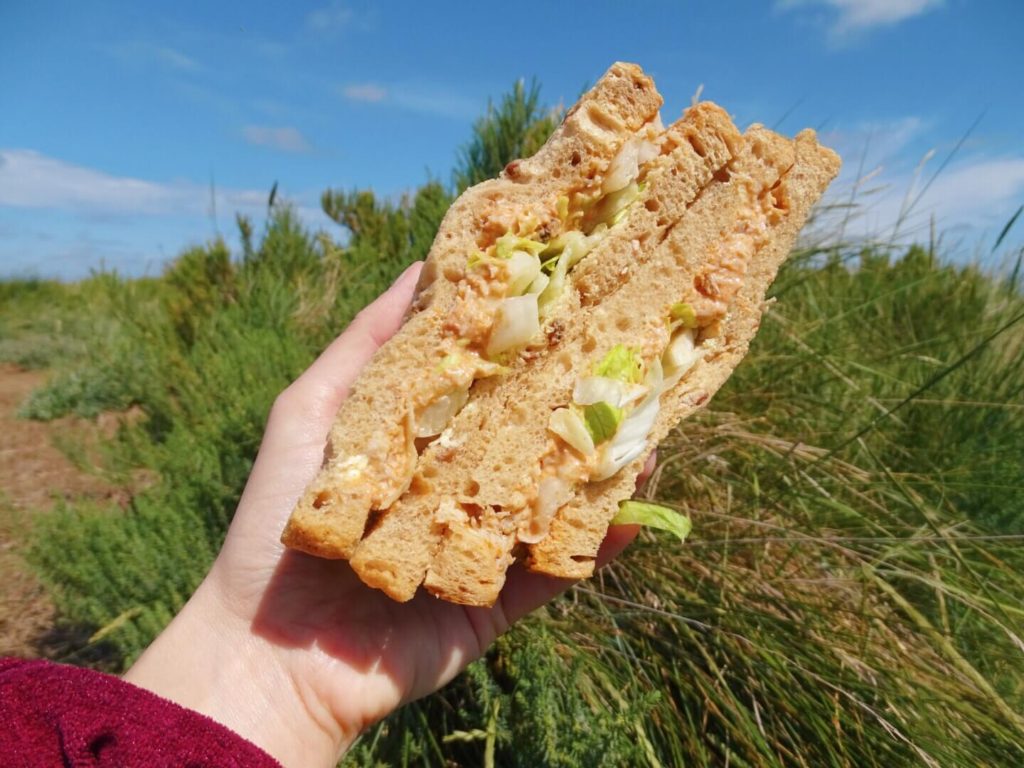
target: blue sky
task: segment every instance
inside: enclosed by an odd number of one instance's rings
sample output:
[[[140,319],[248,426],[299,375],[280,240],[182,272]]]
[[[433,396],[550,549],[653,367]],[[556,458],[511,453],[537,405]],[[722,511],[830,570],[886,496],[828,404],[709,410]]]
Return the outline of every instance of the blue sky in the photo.
[[[888,236],[908,194],[913,200],[974,122],[979,122],[897,232],[899,239],[926,237],[932,215],[951,252],[967,257],[984,252],[1024,198],[1024,101],[1022,93],[1024,4],[1018,0],[776,0],[737,2],[548,2],[380,3],[40,2],[5,0],[0,4],[0,275],[82,276],[100,265],[131,275],[154,274],[181,249],[221,233],[233,239],[235,210],[261,218],[273,182],[312,227],[335,228],[317,207],[323,189],[367,187],[395,197],[433,176],[446,181],[474,118],[519,78],[538,78],[545,102],[569,104],[616,59],[636,61],[654,76],[666,102],[663,117],[674,119],[698,89],[730,111],[741,126],[758,121],[790,134],[810,125],[845,156],[845,169],[832,194],[844,198],[856,186],[862,206],[850,232]]]

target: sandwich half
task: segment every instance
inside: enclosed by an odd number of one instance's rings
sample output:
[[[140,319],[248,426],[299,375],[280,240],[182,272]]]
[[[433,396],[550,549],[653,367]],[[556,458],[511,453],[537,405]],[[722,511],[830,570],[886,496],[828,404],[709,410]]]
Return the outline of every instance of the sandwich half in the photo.
[[[424,268],[413,305],[401,330],[379,350],[353,387],[330,432],[324,466],[296,506],[281,539],[287,545],[321,557],[346,558],[363,581],[404,602],[422,585],[441,599],[487,606],[495,602],[510,564],[519,557],[534,571],[569,578],[586,578],[620,501],[629,497],[646,456],[678,421],[707,403],[742,358],[759,324],[768,288],[814,204],[839,169],[839,158],[806,130],[791,141],[756,125],[741,134],[723,110],[708,102],[696,104],[666,128],[659,119],[661,100],[651,80],[635,65],[617,63],[567,114],[561,126],[534,157],[510,163],[499,178],[466,191],[446,214]]]

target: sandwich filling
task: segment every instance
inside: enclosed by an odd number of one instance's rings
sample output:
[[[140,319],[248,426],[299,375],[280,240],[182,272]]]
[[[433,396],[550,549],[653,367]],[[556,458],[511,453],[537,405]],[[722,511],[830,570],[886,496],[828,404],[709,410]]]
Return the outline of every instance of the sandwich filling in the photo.
[[[375,484],[379,490],[372,500],[373,508],[388,508],[407,488],[419,453],[439,436],[466,403],[474,380],[504,374],[516,355],[529,355],[532,344],[548,342],[541,332],[564,293],[570,271],[591,252],[627,217],[644,192],[644,180],[653,160],[660,155],[660,147],[655,142],[664,131],[658,119],[620,149],[598,186],[558,197],[542,215],[544,222],[526,215],[490,245],[470,255],[456,289],[456,301],[443,322],[437,363],[427,377],[410,385],[410,410],[404,424],[394,434],[380,467],[388,467]]]
[[[541,339],[540,331],[565,291],[568,273],[622,222],[644,191],[643,180],[651,160],[660,154],[659,146],[645,137],[627,141],[610,165],[599,189],[558,197],[543,226],[527,217],[485,249],[471,255],[457,289],[457,301],[443,324],[444,337],[439,350],[440,360],[432,376],[416,385],[413,394],[416,438],[421,439],[438,436],[468,399],[468,391],[474,380],[503,373],[515,355],[528,351],[529,346]]]
[[[549,440],[540,463],[540,480],[529,513],[520,523],[517,537],[520,542],[533,543],[543,540],[557,511],[572,499],[580,485],[607,479],[648,450],[648,438],[658,415],[661,396],[679,383],[716,344],[710,333],[711,327],[725,316],[730,303],[742,285],[751,260],[768,235],[769,202],[763,198],[746,206],[732,231],[725,233],[705,262],[704,270],[695,278],[693,295],[667,308],[665,325],[654,339],[648,339],[648,350],[617,344],[575,382],[570,403],[553,411],[548,424]]]
[[[408,490],[420,452],[441,435],[468,400],[471,386],[476,380],[506,373],[516,356],[531,357],[534,345],[546,345],[553,330],[542,336],[541,331],[563,297],[570,271],[589,254],[627,217],[643,194],[645,177],[660,153],[664,129],[657,118],[622,146],[599,182],[553,199],[544,210],[520,214],[502,235],[495,237],[489,221],[479,236],[492,241],[469,256],[456,288],[455,302],[442,322],[436,363],[425,377],[409,384],[406,415],[401,422],[379,432],[365,455],[339,458],[337,466],[345,469],[340,478],[350,493],[365,497],[371,509],[386,509]],[[312,505],[317,508],[331,503],[334,494],[324,491],[316,495]]]

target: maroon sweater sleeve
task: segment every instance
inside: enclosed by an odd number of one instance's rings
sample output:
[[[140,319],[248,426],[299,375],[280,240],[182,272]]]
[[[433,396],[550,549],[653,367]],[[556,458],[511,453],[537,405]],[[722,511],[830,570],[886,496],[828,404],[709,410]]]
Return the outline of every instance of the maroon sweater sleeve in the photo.
[[[192,768],[233,767],[280,768],[280,764],[264,752],[217,722],[107,674],[43,661],[0,660],[0,762],[10,767],[63,766],[82,768],[185,766]]]

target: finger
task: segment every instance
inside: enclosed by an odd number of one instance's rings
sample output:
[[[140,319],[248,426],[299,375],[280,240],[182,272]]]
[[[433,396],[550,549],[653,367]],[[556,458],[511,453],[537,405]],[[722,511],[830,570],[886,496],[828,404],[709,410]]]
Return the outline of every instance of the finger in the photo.
[[[653,473],[657,463],[657,449],[655,448],[649,455],[646,460],[644,465],[639,474],[636,481],[637,488],[639,488]]]

